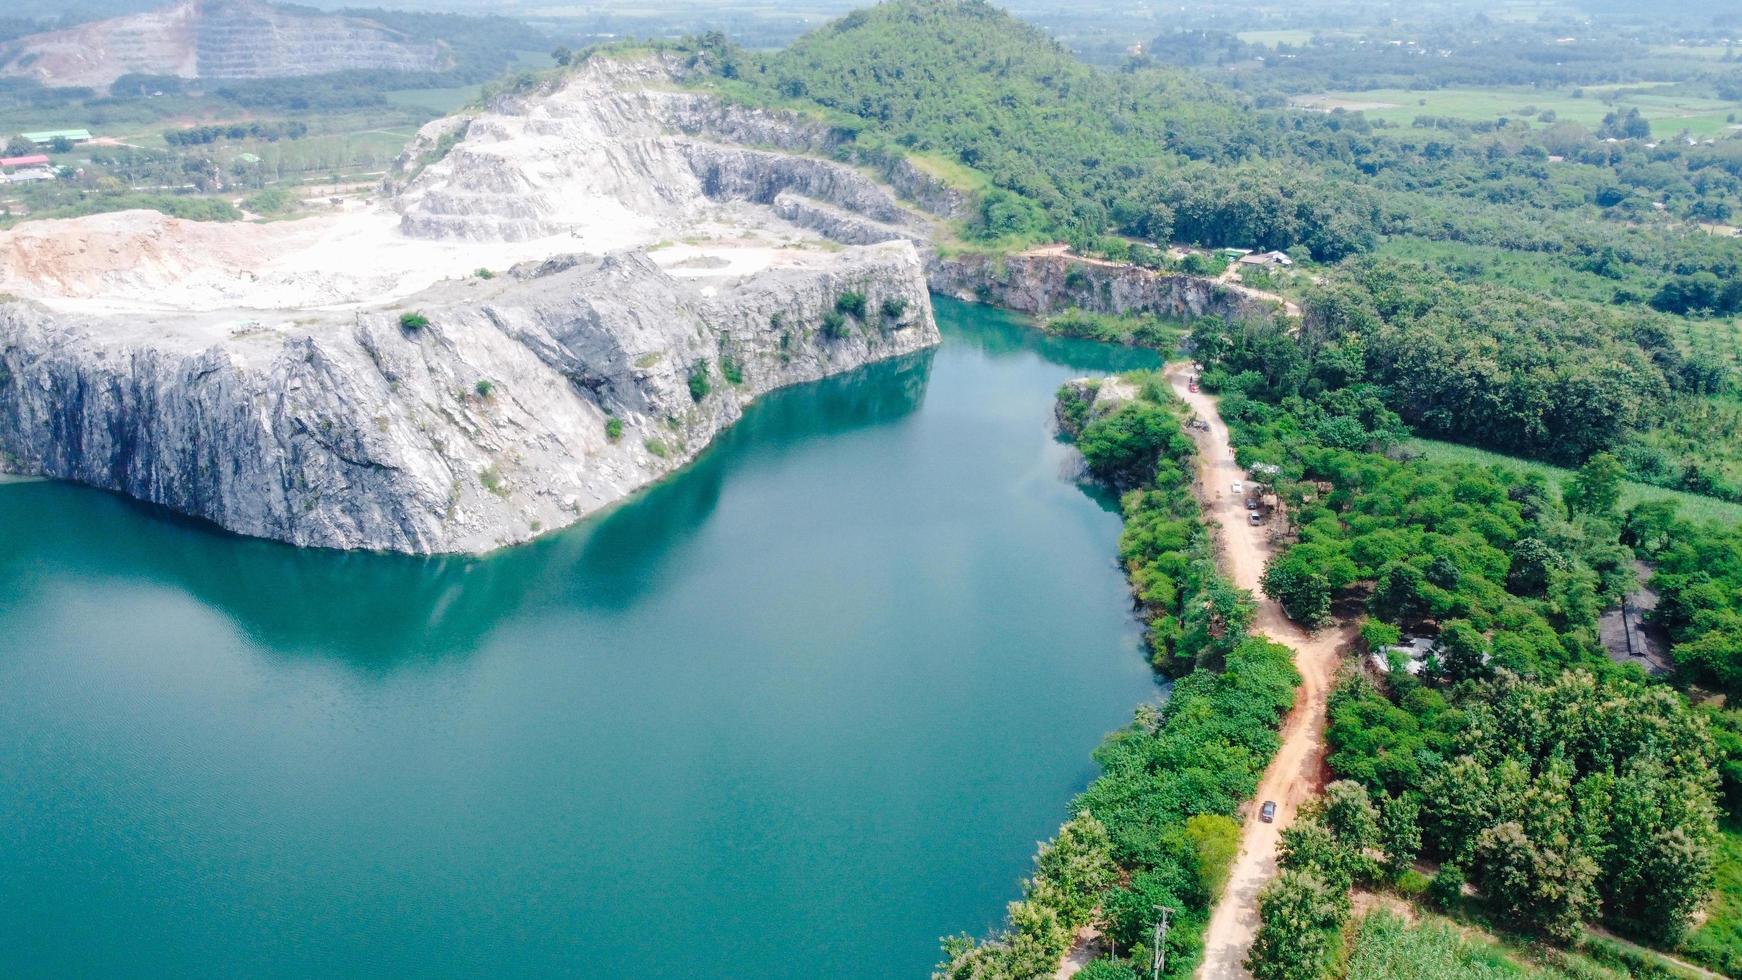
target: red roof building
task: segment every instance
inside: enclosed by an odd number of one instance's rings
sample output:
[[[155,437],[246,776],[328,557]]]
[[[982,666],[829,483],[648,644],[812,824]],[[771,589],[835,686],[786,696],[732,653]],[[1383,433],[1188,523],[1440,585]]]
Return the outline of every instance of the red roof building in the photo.
[[[0,157],[0,168],[39,166],[49,165],[50,159],[47,155],[37,155],[10,157]]]

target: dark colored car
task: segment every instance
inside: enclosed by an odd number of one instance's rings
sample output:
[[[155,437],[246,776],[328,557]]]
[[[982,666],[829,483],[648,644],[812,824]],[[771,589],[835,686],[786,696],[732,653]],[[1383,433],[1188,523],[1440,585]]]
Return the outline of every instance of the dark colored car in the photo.
[[[1260,812],[1260,819],[1264,822],[1270,823],[1274,821],[1277,806],[1274,801],[1265,801],[1262,806]]]

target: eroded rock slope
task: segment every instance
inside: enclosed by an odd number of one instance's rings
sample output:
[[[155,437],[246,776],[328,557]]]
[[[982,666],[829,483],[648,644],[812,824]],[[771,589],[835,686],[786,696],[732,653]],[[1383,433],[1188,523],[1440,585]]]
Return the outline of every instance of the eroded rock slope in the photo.
[[[684,464],[763,391],[922,349],[938,341],[916,239],[927,221],[873,178],[821,157],[829,134],[776,114],[734,109],[670,87],[670,64],[595,60],[550,90],[510,97],[473,116],[431,124],[378,201],[349,212],[285,223],[198,229],[152,214],[59,222],[52,235],[65,257],[44,269],[37,250],[0,236],[0,317],[0,467],[107,487],[249,534],[305,545],[424,553],[489,550],[573,521]]]

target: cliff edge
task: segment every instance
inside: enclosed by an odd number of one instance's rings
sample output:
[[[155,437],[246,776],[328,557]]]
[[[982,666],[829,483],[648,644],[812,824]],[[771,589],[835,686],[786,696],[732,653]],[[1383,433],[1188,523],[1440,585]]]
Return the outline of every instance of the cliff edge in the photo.
[[[730,107],[672,85],[676,67],[663,61],[596,58],[542,90],[500,98],[487,109],[427,126],[376,198],[317,218],[260,224],[194,224],[143,211],[22,225],[0,236],[0,470],[69,479],[126,493],[244,534],[311,546],[424,553],[488,551],[575,521],[686,463],[761,392],[926,348],[939,340],[918,248],[931,219],[901,202],[882,182],[824,157],[829,132],[784,114]]]

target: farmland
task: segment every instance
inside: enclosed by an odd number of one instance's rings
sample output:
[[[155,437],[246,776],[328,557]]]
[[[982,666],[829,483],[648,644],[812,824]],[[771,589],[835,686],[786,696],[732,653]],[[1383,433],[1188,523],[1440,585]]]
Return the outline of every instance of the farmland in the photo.
[[[1573,470],[1448,442],[1416,438],[1405,441],[1404,448],[1431,461],[1505,467],[1524,472],[1541,474],[1557,492],[1574,474]],[[1683,516],[1693,520],[1742,525],[1742,505],[1695,494],[1658,487],[1632,481],[1623,481],[1620,504],[1623,509],[1644,501],[1667,500],[1676,502]]]
[[[1696,138],[1716,138],[1736,131],[1742,115],[1742,103],[1686,94],[1670,83],[1643,83],[1624,86],[1599,86],[1546,90],[1529,87],[1451,88],[1432,90],[1384,89],[1332,92],[1297,96],[1292,101],[1298,106],[1329,111],[1337,108],[1364,112],[1370,118],[1406,126],[1419,116],[1437,116],[1480,122],[1502,118],[1536,117],[1552,111],[1554,120],[1576,122],[1594,130],[1615,107],[1637,107],[1657,138],[1671,137],[1683,129]]]

